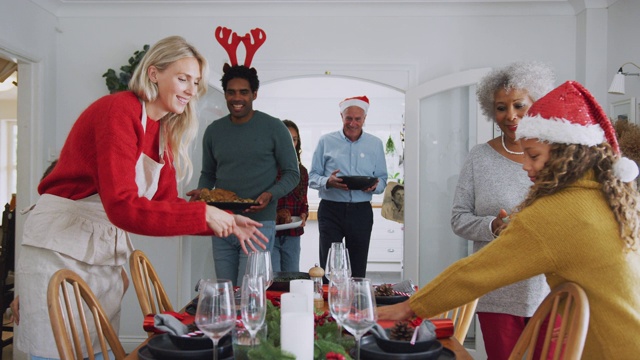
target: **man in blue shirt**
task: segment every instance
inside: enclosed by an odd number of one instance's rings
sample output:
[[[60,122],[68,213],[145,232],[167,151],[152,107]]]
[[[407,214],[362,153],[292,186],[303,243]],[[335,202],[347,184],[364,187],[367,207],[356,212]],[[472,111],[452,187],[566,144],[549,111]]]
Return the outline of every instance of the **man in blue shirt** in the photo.
[[[309,174],[309,187],[318,190],[321,200],[318,210],[318,218],[320,238],[319,244],[320,266],[325,269],[329,250],[333,242],[341,242],[345,238],[345,245],[349,252],[353,277],[365,277],[369,245],[373,222],[373,213],[371,204],[372,194],[383,193],[388,178],[385,156],[382,141],[375,136],[364,132],[363,129],[369,105],[369,99],[365,96],[346,99],[339,104],[343,125],[342,130],[321,136],[313,156],[311,170]],[[346,184],[337,176],[369,176],[378,178],[374,185],[362,190],[349,190]]]

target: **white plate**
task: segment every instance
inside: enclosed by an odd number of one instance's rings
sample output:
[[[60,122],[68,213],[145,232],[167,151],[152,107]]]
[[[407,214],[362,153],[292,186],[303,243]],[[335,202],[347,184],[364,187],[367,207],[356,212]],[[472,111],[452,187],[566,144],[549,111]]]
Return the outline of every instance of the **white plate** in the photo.
[[[284,224],[280,224],[275,226],[276,231],[290,229],[299,227],[302,223],[302,221],[301,217],[297,216],[293,216],[291,217],[292,221],[291,223]]]

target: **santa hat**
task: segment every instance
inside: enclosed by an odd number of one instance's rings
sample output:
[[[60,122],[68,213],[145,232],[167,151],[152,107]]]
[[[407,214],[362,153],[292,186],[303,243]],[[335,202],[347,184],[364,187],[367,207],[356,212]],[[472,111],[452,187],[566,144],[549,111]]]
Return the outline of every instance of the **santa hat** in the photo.
[[[534,103],[529,109],[526,115],[519,123],[516,132],[516,139],[533,138],[552,143],[571,144],[577,144],[593,146],[606,142],[610,144],[616,154],[620,155],[620,150],[614,129],[607,115],[589,91],[576,81],[567,81]],[[638,167],[634,162],[622,156],[614,165],[614,172],[617,177],[624,182],[633,181],[638,175]]]
[[[348,107],[355,106],[359,107],[363,109],[366,116],[369,106],[369,99],[365,96],[358,96],[356,97],[346,98],[346,99],[341,102],[340,102],[339,106],[340,110],[340,113],[343,113]]]

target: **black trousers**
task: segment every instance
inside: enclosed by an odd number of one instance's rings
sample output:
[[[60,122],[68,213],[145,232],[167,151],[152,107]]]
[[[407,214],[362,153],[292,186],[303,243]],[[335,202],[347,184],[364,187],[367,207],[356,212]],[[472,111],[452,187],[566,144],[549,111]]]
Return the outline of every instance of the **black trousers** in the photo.
[[[373,222],[373,214],[371,202],[350,203],[327,201],[329,200],[321,200],[318,210],[318,219],[320,239],[319,240],[319,246],[320,266],[325,269],[329,250],[333,242],[342,242],[343,238],[345,239],[345,246],[348,250],[350,258],[353,277],[366,277],[366,271],[369,246]]]

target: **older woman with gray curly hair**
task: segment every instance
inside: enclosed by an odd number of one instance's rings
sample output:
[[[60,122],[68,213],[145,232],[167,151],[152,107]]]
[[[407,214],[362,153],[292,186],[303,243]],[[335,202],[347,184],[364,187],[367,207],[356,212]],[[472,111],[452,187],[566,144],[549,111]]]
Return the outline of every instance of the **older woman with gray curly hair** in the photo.
[[[524,156],[516,137],[516,130],[520,121],[534,101],[553,89],[555,76],[550,67],[540,62],[517,62],[492,71],[481,80],[476,92],[477,98],[485,115],[496,123],[502,132],[500,136],[472,148],[461,171],[454,198],[451,221],[452,229],[457,235],[473,242],[474,253],[478,251],[498,236],[508,222],[508,213],[524,200],[531,183],[522,167]],[[527,322],[549,291],[544,276],[540,275],[530,279],[501,288],[485,295],[479,300],[477,311],[489,360],[507,359]]]

